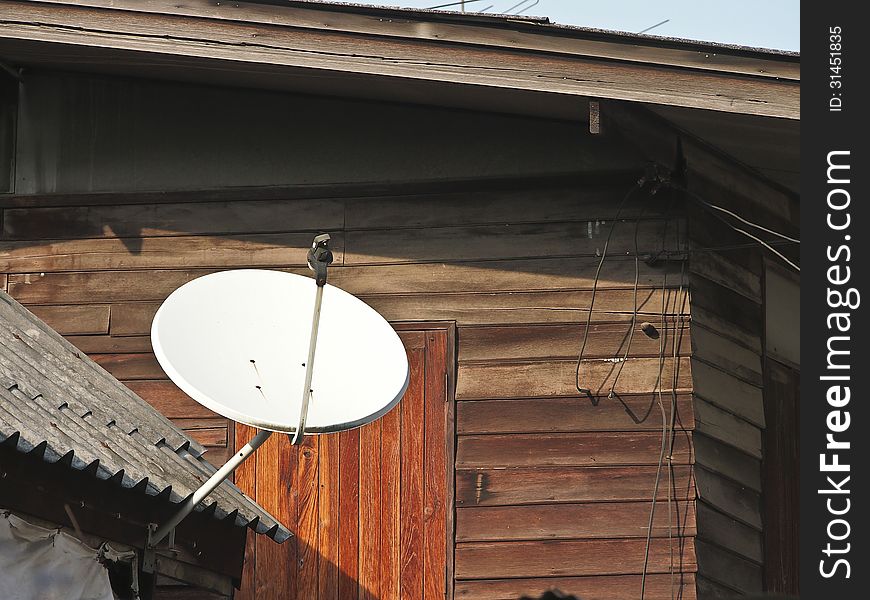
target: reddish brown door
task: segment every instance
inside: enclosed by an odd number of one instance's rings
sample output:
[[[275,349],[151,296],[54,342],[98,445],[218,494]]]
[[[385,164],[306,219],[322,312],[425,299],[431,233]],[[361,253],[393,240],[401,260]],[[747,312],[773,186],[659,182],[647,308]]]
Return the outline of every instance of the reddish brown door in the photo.
[[[442,329],[399,332],[410,358],[410,385],[401,403],[384,417],[360,429],[335,434],[307,437],[300,448],[292,447],[287,435],[275,435],[237,472],[236,481],[240,488],[295,532],[295,536],[280,546],[263,536],[249,536],[242,587],[236,598],[264,600],[443,599],[446,593],[448,558],[452,553],[448,459],[453,439],[447,392],[448,332]],[[254,434],[251,427],[236,425],[236,447],[243,445]]]

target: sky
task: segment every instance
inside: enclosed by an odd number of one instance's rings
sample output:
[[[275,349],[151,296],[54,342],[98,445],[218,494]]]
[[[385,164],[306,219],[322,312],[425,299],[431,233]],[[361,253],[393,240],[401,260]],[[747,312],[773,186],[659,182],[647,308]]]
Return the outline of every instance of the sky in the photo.
[[[524,15],[545,16],[557,23],[638,33],[663,21],[669,21],[647,32],[657,35],[781,50],[799,51],[800,0],[732,0],[712,2],[708,0],[661,0],[657,2],[634,0],[526,0],[522,3],[518,0],[466,0],[466,12],[484,11],[491,13],[498,13],[523,11]],[[456,0],[348,0],[355,3],[420,8],[429,8]],[[462,10],[459,5],[444,10]]]

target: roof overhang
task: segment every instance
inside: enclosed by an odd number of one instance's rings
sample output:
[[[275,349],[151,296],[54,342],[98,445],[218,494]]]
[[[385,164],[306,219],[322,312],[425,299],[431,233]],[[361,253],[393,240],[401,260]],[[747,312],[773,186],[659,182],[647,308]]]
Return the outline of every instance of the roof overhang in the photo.
[[[151,0],[0,0],[0,58],[15,66],[48,67],[302,92],[524,113],[561,118],[584,115],[586,98],[602,98],[799,120],[800,63],[795,54],[607,32],[554,25],[539,19],[480,17],[433,12],[306,2],[264,3]]]

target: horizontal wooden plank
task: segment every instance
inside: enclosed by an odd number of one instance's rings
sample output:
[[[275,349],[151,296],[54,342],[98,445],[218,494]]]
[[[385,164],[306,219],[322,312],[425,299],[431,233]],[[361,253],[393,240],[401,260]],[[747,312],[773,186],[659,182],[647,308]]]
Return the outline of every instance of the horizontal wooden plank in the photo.
[[[585,324],[592,291],[554,291],[550,292],[522,292],[455,294],[409,294],[382,296],[362,296],[363,300],[390,321],[423,320],[451,320],[461,324],[570,323]],[[156,302],[115,303],[111,307],[111,333],[116,336],[145,335],[150,331],[151,321],[160,304]],[[632,290],[600,290],[596,295],[592,317],[592,323],[604,321],[630,321],[634,310],[634,295]],[[647,320],[660,319],[661,307],[664,300],[668,316],[680,306],[677,289],[639,289],[637,317]]]
[[[215,467],[219,468],[225,464],[230,457],[234,450],[228,446],[224,447],[220,446],[207,447],[203,457]]]
[[[224,426],[223,428],[208,428],[184,429],[186,434],[205,447],[227,447],[227,430]]]
[[[593,257],[560,259],[537,259],[441,264],[424,264],[333,267],[330,272],[331,282],[355,295],[378,294],[507,291],[538,291],[568,289],[591,289],[599,260]],[[9,279],[9,293],[23,304],[62,304],[162,300],[178,287],[195,278],[214,271],[203,270],[118,271],[12,274]],[[598,279],[599,289],[633,288],[635,276],[634,260],[614,257],[607,260]],[[679,267],[674,263],[653,267],[641,262],[638,281],[641,287],[661,286],[667,271],[669,284],[678,285]],[[307,269],[288,269],[301,274],[307,274]]]
[[[460,600],[517,600],[523,596],[537,598],[547,591],[555,591],[575,596],[584,600],[637,600],[641,582],[641,575],[623,575],[619,576],[602,576],[570,577],[493,579],[458,581],[455,586],[455,599]],[[645,600],[671,600],[676,597],[682,600],[696,600],[695,575],[691,573],[681,573],[672,577],[670,574],[650,574],[645,579]]]
[[[626,574],[641,573],[644,565],[645,540],[624,539],[614,540],[480,542],[456,544],[455,571],[457,579],[488,579],[506,577],[533,577]],[[671,568],[671,547],[667,539],[653,539],[651,543],[647,573],[669,572]],[[691,572],[696,570],[694,544],[692,537],[673,541],[675,569]]]
[[[133,380],[124,382],[126,386],[149,403],[162,414],[170,419],[183,418],[200,418],[217,417],[218,415],[193,400],[168,380]]]
[[[95,335],[66,335],[66,339],[82,351],[88,354],[140,353],[151,352],[152,348],[151,340],[149,335],[127,336]]]
[[[720,474],[752,489],[761,492],[762,488],[761,461],[756,457],[737,449],[731,445],[723,443],[707,435],[697,431],[693,438],[695,457],[696,464],[702,465],[707,469]]]
[[[724,584],[745,594],[757,594],[763,592],[763,566],[744,559],[739,556],[698,539],[695,545],[698,572],[708,579]]]
[[[67,306],[35,306],[29,308],[35,315],[44,321],[54,330],[64,335],[91,334],[108,334],[110,309],[108,305],[69,305]]]
[[[480,435],[459,437],[457,444],[456,469],[504,467],[569,466],[649,465],[658,463],[661,446],[661,434],[653,432],[596,432],[592,433]],[[689,464],[691,460],[691,433],[681,432],[674,436],[673,464]]]
[[[214,61],[242,61],[257,65],[255,70],[272,69],[276,79],[303,69],[371,76],[386,82],[410,79],[444,85],[466,85],[509,88],[549,94],[598,97],[799,119],[799,82],[635,62],[556,53],[441,42],[431,39],[411,39],[331,31],[332,27],[306,29],[270,24],[226,21],[161,14],[145,15],[81,7],[31,6],[4,1],[5,20],[4,37],[35,42],[88,46],[95,34],[101,35],[100,49],[131,55],[169,57],[174,65],[185,64],[185,70],[215,68]]]
[[[617,217],[626,218],[660,215],[666,211],[666,203],[659,198],[636,194],[625,202],[620,212],[619,206],[627,191],[635,185],[637,173],[612,174],[608,186],[597,183],[594,175],[587,181],[578,180],[573,185],[554,187],[541,180],[533,189],[518,183],[511,189],[497,189],[451,193],[433,193],[410,196],[406,195],[386,195],[379,198],[347,199],[345,227],[349,230],[359,230],[408,227],[413,228],[479,225],[592,221],[608,221]]]
[[[728,412],[696,396],[694,400],[695,418],[695,429],[702,434],[731,446],[750,456],[760,460],[762,456],[762,430],[755,425]]]
[[[463,435],[473,434],[506,433],[609,431],[660,430],[662,426],[657,394],[612,398],[598,398],[596,403],[586,398],[557,398],[468,401],[458,402],[456,407],[457,433]],[[690,395],[680,394],[677,403],[678,424],[681,428],[691,430],[694,426],[694,415]],[[672,398],[669,392],[662,399],[668,415]]]
[[[712,508],[702,501],[697,503],[697,528],[698,538],[731,551],[758,564],[763,564],[764,560],[762,533]]]
[[[760,531],[762,530],[762,521],[760,503],[760,494],[748,488],[709,471],[698,465],[694,471],[698,497],[701,501],[705,502],[719,511]]]
[[[762,333],[761,329],[747,329],[740,327],[715,313],[700,306],[693,302],[691,308],[692,320],[693,324],[698,324],[714,332],[718,335],[735,342],[758,354],[762,353],[761,337]]]
[[[681,248],[680,231],[684,231],[684,225],[676,220],[667,221],[646,219],[633,221],[622,219],[618,221],[590,221],[569,223],[517,224],[508,223],[499,225],[353,231],[346,232],[347,246],[344,264],[390,264],[399,263],[483,260],[561,256],[600,256],[605,242],[609,236],[608,253],[614,256],[653,255],[662,250],[676,250]]]
[[[461,327],[459,331],[459,357],[461,361],[560,358],[576,357],[585,335],[587,344],[585,354],[589,358],[623,356],[628,351],[630,357],[658,357],[662,351],[665,356],[672,356],[674,341],[678,343],[679,354],[684,355],[692,351],[688,328],[684,328],[681,323],[668,322],[663,325],[658,318],[650,321],[657,330],[658,340],[641,332],[641,325],[647,319],[637,318],[632,335],[632,322],[591,324],[587,336],[585,323],[580,326],[549,325],[545,326]]]
[[[3,240],[29,240],[95,238],[134,238],[199,234],[302,232],[340,230],[343,225],[343,201],[329,199],[299,200],[273,199],[266,200],[168,203],[152,204],[107,204],[96,206],[79,206],[36,208],[9,208],[4,210]],[[209,191],[196,192],[200,200],[209,196]],[[81,202],[88,203],[87,196],[82,196]]]
[[[457,542],[476,541],[620,538],[645,537],[649,528],[650,501],[630,503],[604,503],[458,508],[456,516],[456,538]],[[666,502],[657,503],[653,525],[653,537],[686,536],[695,534],[694,502],[672,502],[670,513]]]
[[[535,18],[510,20],[510,34],[506,35],[499,18],[484,20],[484,15],[476,15],[474,21],[463,16],[453,21],[450,14],[436,20],[425,14],[420,16],[405,12],[399,13],[402,18],[371,18],[370,13],[345,11],[326,13],[327,7],[297,8],[290,12],[279,5],[245,4],[244,20],[249,22],[279,24],[294,27],[321,29],[328,23],[329,30],[404,38],[432,38],[460,44],[465,43],[544,52],[550,51],[609,59],[646,62],[729,73],[800,80],[800,64],[792,57],[733,54],[722,48],[720,52],[701,52],[667,44],[657,45],[655,41],[649,40],[642,53],[623,40],[583,36],[538,36],[540,25]],[[222,4],[207,2],[181,4],[168,0],[154,0],[144,3],[133,0],[78,0],[83,4],[130,9],[145,12],[157,12],[235,21],[241,18],[237,11],[229,10]],[[393,16],[398,13],[384,11],[379,14]],[[426,20],[426,29],[420,26],[420,20]]]
[[[712,252],[696,252],[691,255],[689,263],[690,272],[700,275],[758,303],[762,303],[762,285],[760,275],[741,266],[718,253]]]
[[[584,324],[589,314],[588,309],[592,306],[591,322],[630,321],[635,311],[634,290],[622,289],[598,289],[593,306],[591,300],[591,290],[485,293],[431,293],[427,294],[363,295],[364,300],[389,320],[452,320],[462,325],[570,323]],[[679,290],[670,288],[663,290],[659,287],[638,289],[637,315],[645,320],[660,319],[663,302],[667,315],[688,313],[688,303],[683,304]]]
[[[699,360],[693,359],[691,365],[694,389],[696,395],[721,408],[750,422],[760,428],[765,427],[763,396],[761,387],[750,384],[726,372],[711,366]]]
[[[489,469],[456,470],[456,506],[494,506],[566,502],[633,501],[646,501],[652,498],[656,475],[656,467],[652,466],[630,467],[609,467]],[[677,465],[674,469],[674,497],[680,499],[694,499],[694,484],[690,467]],[[667,486],[659,484],[658,498],[665,501],[668,496]]]
[[[726,332],[733,327],[740,331],[761,335],[763,329],[761,305],[737,293],[728,287],[721,285],[695,273],[690,273],[689,277],[691,288],[691,300],[693,307],[697,306],[719,317],[725,324],[723,328]]]
[[[174,269],[196,267],[272,267],[305,266],[313,233],[240,234],[216,236],[150,237],[89,239],[49,241],[0,242],[0,268],[11,273],[31,273],[35,271],[96,271],[105,270]],[[338,265],[343,261],[343,234],[332,234],[331,247]]]
[[[117,379],[124,381],[144,379],[151,380],[165,378],[166,374],[160,366],[152,352],[146,353],[124,354],[97,354],[90,356],[94,361],[109,372]]]
[[[458,374],[456,396],[457,400],[563,396],[575,397],[579,395],[576,386],[576,361],[555,361],[496,363],[460,363]],[[580,385],[592,390],[592,395],[607,395],[618,373],[619,377],[615,390],[618,394],[650,393],[656,389],[659,378],[660,362],[658,358],[634,358],[626,361],[620,374],[620,363],[606,359],[585,359],[580,366]],[[679,358],[677,368],[677,390],[691,390],[692,380],[689,358]],[[672,387],[674,364],[673,359],[662,360],[662,388],[669,391]]]
[[[693,355],[705,363],[712,365],[752,384],[760,386],[763,384],[761,358],[759,354],[704,326],[700,323],[693,320],[691,334]]]

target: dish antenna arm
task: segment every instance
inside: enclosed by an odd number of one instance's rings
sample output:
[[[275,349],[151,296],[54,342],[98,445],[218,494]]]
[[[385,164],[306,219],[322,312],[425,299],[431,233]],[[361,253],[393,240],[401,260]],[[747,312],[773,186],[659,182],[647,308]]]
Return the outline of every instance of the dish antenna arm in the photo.
[[[314,238],[312,246],[307,255],[308,265],[315,275],[316,291],[311,330],[308,356],[305,365],[306,370],[302,398],[299,422],[292,438],[292,445],[300,445],[304,437],[304,432],[312,390],[311,386],[313,375],[313,370],[321,310],[323,291],[326,284],[328,267],[333,261],[333,255],[328,246],[330,239],[329,234],[320,234]]]

